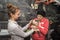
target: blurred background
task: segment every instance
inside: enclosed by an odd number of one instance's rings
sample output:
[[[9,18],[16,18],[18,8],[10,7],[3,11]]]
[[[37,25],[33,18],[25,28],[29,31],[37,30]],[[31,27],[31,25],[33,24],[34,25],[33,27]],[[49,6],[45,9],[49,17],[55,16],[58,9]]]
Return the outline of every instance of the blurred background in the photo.
[[[47,35],[47,40],[53,40],[53,37],[51,37],[51,35],[50,35],[54,29],[55,30],[56,26],[58,25],[58,26],[60,25],[60,0],[56,0],[54,2],[57,2],[55,4],[53,4],[53,6],[52,5],[49,5],[47,6],[47,5],[44,5],[42,4],[40,6],[37,5],[40,4],[40,2],[44,2],[48,0],[0,0],[0,38],[1,40],[10,40],[10,35],[8,34],[8,32],[7,32],[8,30],[7,31],[8,15],[6,10],[7,10],[6,5],[7,3],[11,3],[19,7],[21,11],[21,17],[19,18],[18,23],[19,25],[21,25],[22,27],[25,25],[32,19],[36,17],[37,10],[44,11],[46,12],[46,17],[50,20],[50,23],[52,23],[50,24],[51,27],[49,28],[49,31]],[[25,40],[29,40],[29,39],[25,39]],[[3,39],[4,37],[5,39]],[[34,4],[36,4],[34,5]],[[41,9],[41,10],[40,9]],[[52,24],[52,25],[51,25]],[[60,37],[60,36],[59,36]]]

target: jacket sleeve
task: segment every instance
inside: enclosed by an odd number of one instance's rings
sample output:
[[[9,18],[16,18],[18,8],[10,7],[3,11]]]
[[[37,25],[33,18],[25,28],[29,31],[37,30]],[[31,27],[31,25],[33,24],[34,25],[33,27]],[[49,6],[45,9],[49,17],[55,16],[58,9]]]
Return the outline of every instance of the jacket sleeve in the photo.
[[[38,26],[39,29],[42,34],[45,35],[47,34],[49,25],[49,21],[47,20],[45,20],[43,26],[40,27]]]
[[[13,29],[13,33],[18,36],[22,37],[26,37],[30,35],[35,31],[33,29],[29,30],[31,31],[25,32],[20,28],[16,27]]]
[[[23,31],[27,30],[30,25],[31,24],[28,24],[22,28]]]

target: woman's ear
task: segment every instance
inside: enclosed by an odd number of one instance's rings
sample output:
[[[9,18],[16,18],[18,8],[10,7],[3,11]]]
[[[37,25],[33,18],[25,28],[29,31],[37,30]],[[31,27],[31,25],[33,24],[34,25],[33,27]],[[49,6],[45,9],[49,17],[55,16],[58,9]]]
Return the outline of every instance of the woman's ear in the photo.
[[[13,15],[11,12],[10,14],[11,18]]]

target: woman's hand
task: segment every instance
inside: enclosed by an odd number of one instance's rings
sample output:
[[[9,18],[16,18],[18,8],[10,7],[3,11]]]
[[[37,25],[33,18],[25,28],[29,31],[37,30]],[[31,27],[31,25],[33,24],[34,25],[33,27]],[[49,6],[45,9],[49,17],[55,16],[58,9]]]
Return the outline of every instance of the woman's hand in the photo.
[[[38,26],[31,25],[31,27],[34,31],[38,31],[40,30],[36,27]]]
[[[29,24],[32,24],[33,20],[30,20]]]
[[[34,29],[38,28],[34,25],[31,25],[32,30],[33,29]]]

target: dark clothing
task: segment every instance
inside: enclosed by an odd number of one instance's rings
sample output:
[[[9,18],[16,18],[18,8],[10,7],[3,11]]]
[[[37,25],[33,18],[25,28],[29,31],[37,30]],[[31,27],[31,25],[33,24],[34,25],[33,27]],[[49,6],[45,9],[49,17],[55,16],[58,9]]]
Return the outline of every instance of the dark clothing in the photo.
[[[54,5],[56,4],[56,2],[52,2],[54,3],[50,3],[49,5],[43,4],[45,3],[40,3],[38,6],[38,11],[45,11],[46,12],[46,16],[56,16],[55,13],[56,15],[58,8],[57,10],[58,5]]]
[[[56,23],[54,23],[54,27],[55,25],[54,30],[52,33],[51,36],[53,40],[60,40],[60,25],[59,27],[60,23],[58,22]]]

